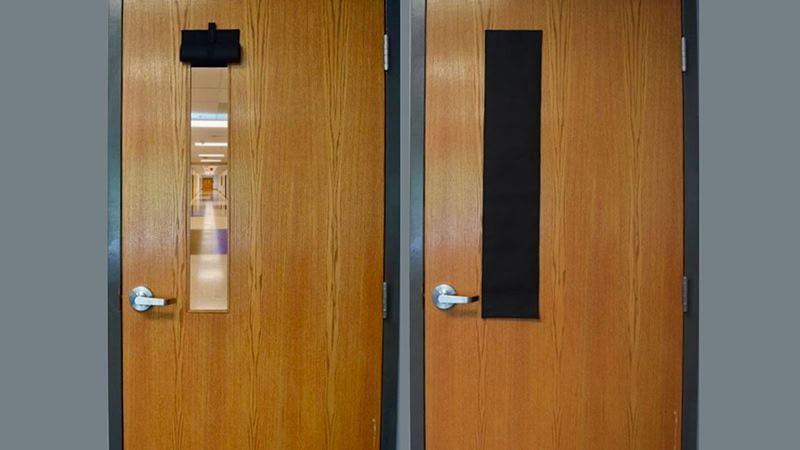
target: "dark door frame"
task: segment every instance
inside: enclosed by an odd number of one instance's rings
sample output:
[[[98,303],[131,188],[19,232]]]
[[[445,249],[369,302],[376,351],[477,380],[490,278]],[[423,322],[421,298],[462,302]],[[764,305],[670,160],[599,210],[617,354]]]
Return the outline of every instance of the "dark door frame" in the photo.
[[[121,187],[122,177],[121,154],[122,98],[122,0],[109,0],[108,53],[108,174],[107,187],[108,222],[107,241],[108,263],[107,315],[108,337],[109,450],[123,450],[122,341],[121,224]],[[393,450],[396,446],[397,422],[397,376],[399,327],[400,235],[400,51],[391,51],[389,55],[389,67],[385,74],[385,177],[384,280],[387,284],[387,308],[383,331],[382,391],[381,402],[381,450]],[[400,37],[400,0],[385,0],[385,30],[390,46],[399,49]]]
[[[688,280],[688,308],[684,315],[682,419],[682,450],[696,450],[698,431],[698,364],[699,316],[699,126],[698,57],[698,0],[682,0],[682,25],[686,49],[686,70],[683,77],[684,151],[684,274]],[[412,450],[425,450],[425,363],[423,291],[424,287],[424,187],[425,67],[426,0],[411,0],[410,131],[410,254],[409,285],[410,299],[409,307],[410,333],[410,441]]]

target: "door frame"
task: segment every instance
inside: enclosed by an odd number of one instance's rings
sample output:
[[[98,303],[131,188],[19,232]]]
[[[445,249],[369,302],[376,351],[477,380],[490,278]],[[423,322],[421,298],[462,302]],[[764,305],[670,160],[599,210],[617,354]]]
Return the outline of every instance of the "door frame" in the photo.
[[[121,160],[122,96],[122,0],[108,0],[108,72],[107,215],[107,320],[108,374],[108,434],[110,450],[123,450],[123,445],[122,323],[121,236],[121,211],[122,173]],[[399,325],[400,259],[400,51],[389,51],[389,69],[385,73],[385,97],[384,254],[384,280],[386,284],[386,314],[383,322],[381,408],[381,450],[392,450],[396,448],[397,421],[397,396]],[[395,47],[399,50],[400,36],[400,0],[384,0],[384,25],[390,48]]]
[[[410,449],[425,450],[425,347],[424,324],[424,260],[425,104],[426,0],[411,0],[410,47],[410,147],[409,286],[410,298],[408,303],[410,327],[409,351],[410,417]],[[698,412],[699,276],[699,149],[698,0],[682,0],[682,27],[686,50],[686,69],[683,75],[684,181],[684,275],[688,280],[687,292],[688,307],[684,313],[682,405],[682,450],[698,450]]]

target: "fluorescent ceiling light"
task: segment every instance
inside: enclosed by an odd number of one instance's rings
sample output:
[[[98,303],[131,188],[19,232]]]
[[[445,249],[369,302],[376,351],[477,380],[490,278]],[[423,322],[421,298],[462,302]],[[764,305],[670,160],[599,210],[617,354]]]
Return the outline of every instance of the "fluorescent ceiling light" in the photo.
[[[227,147],[228,144],[225,142],[195,142],[194,146],[201,147]]]
[[[222,158],[226,155],[222,154],[199,154],[198,156],[201,158]]]
[[[222,113],[214,112],[191,112],[191,120],[228,120],[228,114],[223,112]]]
[[[221,159],[201,159],[201,163],[218,163],[222,161]]]
[[[228,120],[191,120],[191,128],[228,128]]]

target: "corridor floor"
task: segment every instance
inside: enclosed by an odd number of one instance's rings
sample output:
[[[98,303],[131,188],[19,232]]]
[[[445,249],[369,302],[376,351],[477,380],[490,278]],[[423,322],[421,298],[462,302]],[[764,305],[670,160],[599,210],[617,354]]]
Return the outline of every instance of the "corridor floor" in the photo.
[[[191,211],[190,256],[191,277],[190,290],[190,305],[192,310],[227,310],[228,270],[228,228],[227,199],[217,191],[209,192],[202,192],[193,199]]]

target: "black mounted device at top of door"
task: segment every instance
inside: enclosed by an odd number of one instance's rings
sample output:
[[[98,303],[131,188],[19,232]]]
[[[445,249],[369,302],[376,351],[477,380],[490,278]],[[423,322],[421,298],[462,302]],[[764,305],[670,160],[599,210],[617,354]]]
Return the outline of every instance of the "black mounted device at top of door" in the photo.
[[[236,29],[226,30],[217,29],[216,23],[211,22],[206,30],[182,30],[181,34],[182,40],[180,50],[180,62],[189,63],[193,67],[225,67],[232,63],[239,63],[241,59],[240,30]]]

